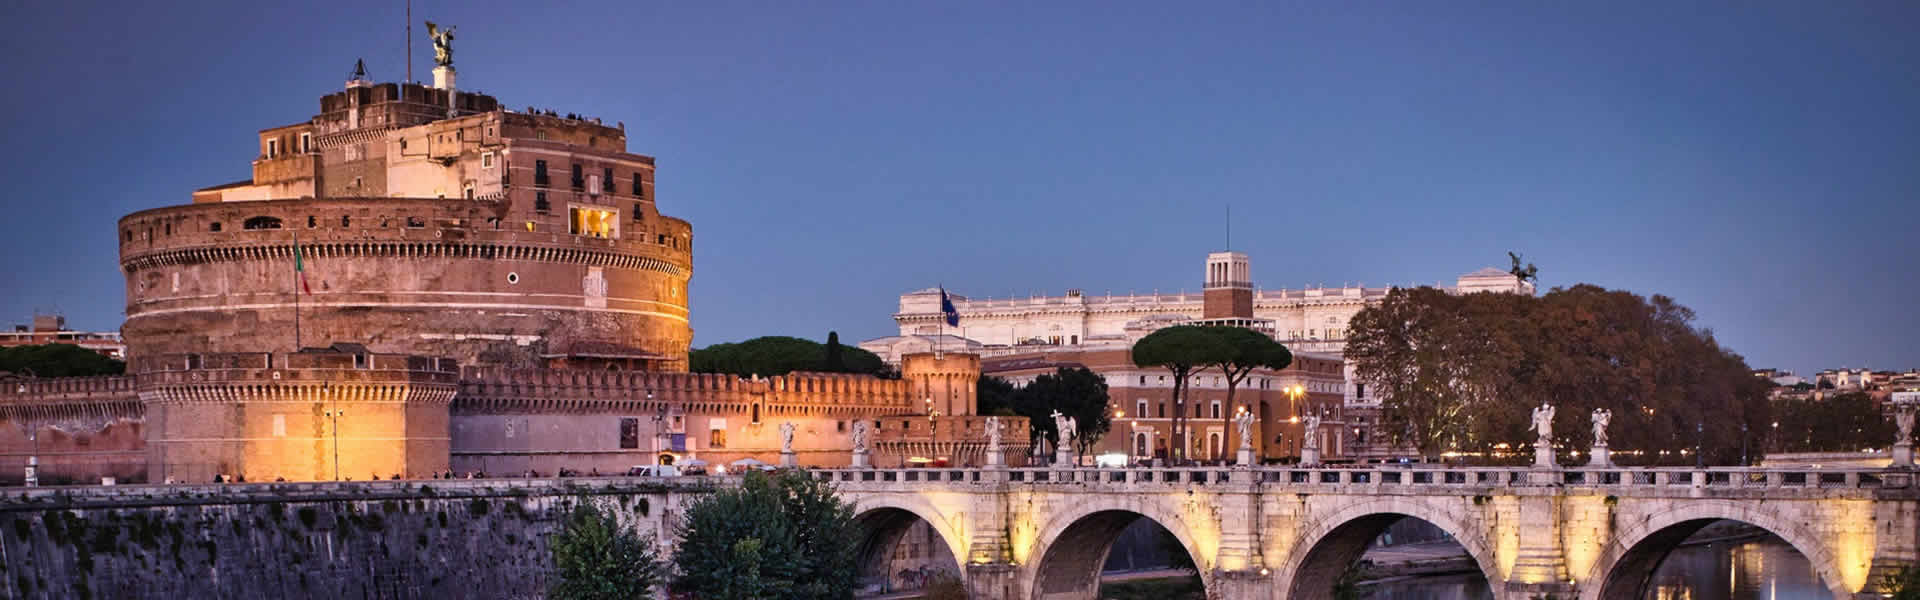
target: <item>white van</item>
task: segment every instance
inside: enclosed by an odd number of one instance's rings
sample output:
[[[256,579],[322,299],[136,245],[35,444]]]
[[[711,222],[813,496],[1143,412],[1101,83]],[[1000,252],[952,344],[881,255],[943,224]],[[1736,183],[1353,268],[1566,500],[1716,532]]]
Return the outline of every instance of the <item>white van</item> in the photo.
[[[681,473],[678,467],[674,465],[637,465],[630,468],[627,474],[628,476],[651,477],[680,477]]]

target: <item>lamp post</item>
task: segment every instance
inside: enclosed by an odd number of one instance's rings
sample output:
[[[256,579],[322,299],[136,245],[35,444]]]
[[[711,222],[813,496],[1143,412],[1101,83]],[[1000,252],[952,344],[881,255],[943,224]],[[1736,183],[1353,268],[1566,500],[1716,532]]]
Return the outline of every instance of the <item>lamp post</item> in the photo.
[[[1749,428],[1747,423],[1743,422],[1741,427],[1742,433],[1742,458],[1741,467],[1750,466],[1748,452],[1748,434]]]
[[[1704,457],[1702,453],[1704,438],[1704,426],[1703,422],[1696,422],[1696,447],[1694,453],[1696,457],[1696,468],[1704,468]]]
[[[326,396],[330,408],[324,412],[325,416],[330,417],[333,441],[333,455],[334,477],[336,481],[340,481],[339,436],[339,418],[345,415],[345,410],[337,407],[336,401],[329,392],[328,382],[322,382],[321,389],[322,395]]]

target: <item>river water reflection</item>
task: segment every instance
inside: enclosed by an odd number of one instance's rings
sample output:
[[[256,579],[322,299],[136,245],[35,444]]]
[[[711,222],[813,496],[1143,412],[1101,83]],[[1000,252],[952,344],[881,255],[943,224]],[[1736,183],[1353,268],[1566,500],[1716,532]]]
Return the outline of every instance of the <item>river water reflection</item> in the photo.
[[[1749,540],[1685,546],[1672,552],[1658,569],[1644,598],[1655,600],[1776,600],[1827,599],[1832,597],[1825,584],[1812,570],[1810,561],[1776,536]],[[1455,575],[1386,581],[1364,588],[1368,598],[1387,600],[1490,600],[1492,596],[1484,577],[1476,575]]]

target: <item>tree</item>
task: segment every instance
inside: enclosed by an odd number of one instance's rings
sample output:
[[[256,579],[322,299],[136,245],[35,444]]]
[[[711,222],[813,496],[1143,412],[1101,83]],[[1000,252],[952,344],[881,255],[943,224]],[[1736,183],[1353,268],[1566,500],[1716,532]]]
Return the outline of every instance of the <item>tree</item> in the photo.
[[[1054,410],[1075,419],[1079,437],[1074,442],[1075,449],[1084,455],[1111,427],[1111,415],[1108,409],[1109,402],[1108,387],[1102,377],[1087,368],[1058,368],[1055,373],[1039,375],[1032,383],[1014,392],[1013,412],[1030,420],[1030,432],[1035,441],[1044,440],[1057,444],[1060,440],[1051,415]]]
[[[568,515],[562,530],[551,535],[549,545],[556,567],[556,579],[550,591],[551,597],[562,600],[623,600],[650,596],[652,588],[663,581],[663,565],[651,548],[651,544],[617,522],[613,516],[603,512],[583,497]]]
[[[836,331],[830,331],[826,345],[823,370],[830,372],[846,372],[843,354],[843,350]]]
[[[56,343],[48,344],[0,347],[0,371],[39,377],[67,377],[117,375],[124,373],[125,363],[76,345]]]
[[[839,365],[833,365],[832,349],[838,336],[830,333],[829,344],[824,345],[810,340],[783,336],[766,336],[735,343],[716,344],[689,352],[690,371],[702,373],[726,373],[741,377],[782,375],[795,371],[844,372],[869,374],[886,378],[897,378],[897,374],[874,353],[855,347],[839,346]]]
[[[1665,296],[1642,297],[1629,292],[1579,285],[1538,296],[1497,293],[1452,294],[1430,288],[1396,289],[1378,306],[1366,308],[1353,318],[1346,354],[1362,380],[1374,382],[1384,397],[1382,421],[1394,436],[1430,455],[1447,450],[1502,452],[1519,461],[1534,437],[1528,430],[1530,410],[1547,400],[1557,406],[1553,441],[1562,448],[1584,449],[1593,441],[1588,416],[1597,407],[1613,412],[1609,442],[1622,462],[1691,464],[1691,449],[1700,445],[1717,464],[1739,462],[1743,439],[1755,455],[1769,416],[1765,381],[1754,377],[1739,356],[1719,346],[1710,332],[1692,326],[1693,312]]]
[[[852,597],[856,568],[854,550],[857,540],[851,505],[837,498],[829,484],[796,470],[771,475],[749,471],[739,487],[719,490],[690,506],[677,530],[679,544],[673,559],[678,575],[673,589],[706,600],[759,600],[770,598],[813,600],[844,600]]]
[[[979,414],[986,415],[1008,416],[1017,415],[1013,407],[1017,390],[1011,383],[997,376],[982,376],[977,379],[976,386],[977,410]]]
[[[1773,412],[1778,426],[1772,428],[1770,446],[1783,452],[1849,452],[1869,448],[1885,448],[1893,443],[1897,432],[1870,396],[1862,391],[1829,396],[1825,399],[1782,397],[1773,401]]]
[[[1283,345],[1273,340],[1270,336],[1243,327],[1210,327],[1209,330],[1231,349],[1230,353],[1220,356],[1221,360],[1207,365],[1222,371],[1227,385],[1225,409],[1221,416],[1223,420],[1223,431],[1230,432],[1234,430],[1231,422],[1235,415],[1235,392],[1239,383],[1245,379],[1256,368],[1279,370],[1288,367],[1293,359],[1291,352]]]
[[[1178,325],[1154,331],[1135,343],[1131,350],[1131,358],[1135,365],[1143,367],[1161,367],[1167,369],[1173,378],[1172,404],[1174,409],[1171,460],[1182,461],[1186,455],[1187,436],[1184,424],[1186,412],[1183,402],[1188,380],[1195,370],[1220,362],[1232,353],[1232,348],[1204,327],[1185,325]]]

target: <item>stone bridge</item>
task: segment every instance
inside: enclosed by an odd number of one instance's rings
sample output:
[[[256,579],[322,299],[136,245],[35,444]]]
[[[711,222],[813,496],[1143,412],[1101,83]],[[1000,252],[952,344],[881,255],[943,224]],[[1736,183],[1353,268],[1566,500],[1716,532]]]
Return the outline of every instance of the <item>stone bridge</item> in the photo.
[[[1137,519],[1150,519],[1179,539],[1198,567],[1209,598],[1247,599],[1330,598],[1335,580],[1386,527],[1403,518],[1421,519],[1450,533],[1475,561],[1498,599],[1545,598],[1596,600],[1641,598],[1656,566],[1680,542],[1714,520],[1732,520],[1767,529],[1803,553],[1836,599],[1877,597],[1886,576],[1914,562],[1920,533],[1920,495],[1911,472],[1879,469],[1643,468],[1582,469],[1456,468],[1404,468],[846,469],[814,471],[854,502],[864,528],[863,561],[881,560],[908,527],[925,520],[948,546],[973,598],[1054,600],[1095,598],[1100,567],[1120,531]]]

